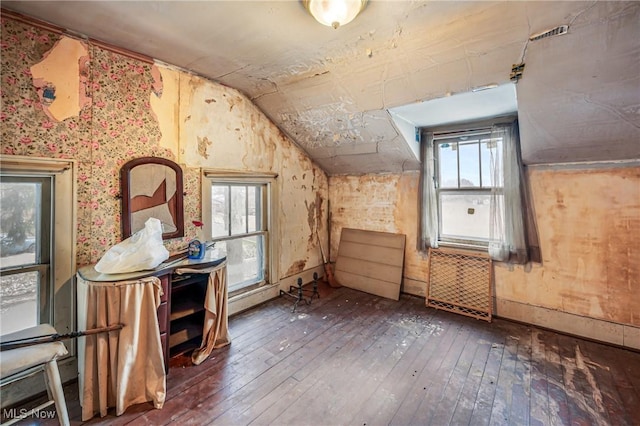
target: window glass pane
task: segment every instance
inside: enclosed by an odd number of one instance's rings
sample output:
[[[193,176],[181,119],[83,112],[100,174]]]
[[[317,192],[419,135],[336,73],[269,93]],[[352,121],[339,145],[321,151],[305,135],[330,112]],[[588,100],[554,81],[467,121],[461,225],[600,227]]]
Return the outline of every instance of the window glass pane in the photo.
[[[460,187],[480,187],[480,175],[479,154],[478,143],[460,143],[459,148],[460,174]]]
[[[216,245],[222,255],[227,257],[227,269],[228,291],[234,291],[250,285],[255,284],[265,279],[265,272],[264,243],[265,239],[263,235],[254,235],[254,236],[238,238],[232,240],[220,241]]]
[[[490,204],[490,194],[446,194],[440,194],[441,230],[441,238],[470,239],[475,239],[488,240],[489,236]]]
[[[20,183],[2,181],[0,185],[0,255],[2,267],[33,264],[38,261],[36,248],[39,244],[38,225],[40,221],[41,199],[40,195],[42,184],[36,182]]]
[[[229,236],[229,186],[225,185],[212,185],[211,203],[212,203],[211,209],[212,219],[211,217],[212,225],[212,237]]]
[[[246,203],[247,189],[245,186],[231,186],[231,235],[243,234],[246,233],[247,221]]]
[[[248,194],[248,206],[247,210],[248,220],[248,232],[254,232],[259,229],[258,217],[257,214],[260,210],[258,206],[259,206],[259,199],[258,195],[259,191],[259,187],[254,186],[250,186],[247,188]]]
[[[439,188],[458,188],[458,168],[457,149],[458,145],[455,141],[451,143],[442,143],[438,144],[438,150],[437,154],[438,158],[439,178]]]
[[[14,274],[0,276],[0,334],[4,334],[9,333],[37,325],[39,321],[38,290],[40,287],[39,274],[36,270],[31,272]]]

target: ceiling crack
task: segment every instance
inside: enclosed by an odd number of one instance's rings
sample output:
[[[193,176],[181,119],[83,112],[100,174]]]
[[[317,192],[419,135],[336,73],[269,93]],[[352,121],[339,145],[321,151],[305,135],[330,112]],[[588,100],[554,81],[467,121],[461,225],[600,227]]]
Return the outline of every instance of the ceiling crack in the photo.
[[[270,95],[279,92],[279,89],[276,83],[266,78],[262,78],[258,80],[261,80],[266,81],[272,85],[273,86],[273,90],[268,92],[261,93],[258,95],[250,98],[251,101],[255,101],[266,95]]]
[[[231,71],[230,71],[226,73],[215,77],[216,80],[219,80],[226,77],[227,76],[243,70],[249,67],[249,65],[248,64]]]
[[[530,36],[532,31],[531,24],[528,13],[526,14],[528,30],[527,32],[528,36],[523,49],[520,61],[520,64],[524,63],[525,58],[528,45],[530,41],[529,36]]]
[[[598,2],[598,0],[594,0],[593,3],[586,7],[581,11],[574,16],[569,23],[568,26],[571,27],[575,20],[583,14],[593,8]]]
[[[626,122],[636,128],[640,129],[640,125],[629,119],[617,109],[603,103],[599,102],[593,100],[588,97],[584,97],[584,102],[591,104],[596,105],[610,112],[616,116],[620,119]]]

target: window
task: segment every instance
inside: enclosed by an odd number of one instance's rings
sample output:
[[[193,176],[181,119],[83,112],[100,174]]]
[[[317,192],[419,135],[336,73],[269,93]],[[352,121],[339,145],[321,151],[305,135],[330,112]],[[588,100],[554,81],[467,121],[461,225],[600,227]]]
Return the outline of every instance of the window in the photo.
[[[76,163],[72,160],[0,155],[0,330],[4,334],[41,323],[51,323],[60,334],[74,331],[74,280],[76,265],[76,179]],[[41,375],[35,375],[2,387],[3,405],[11,405],[45,390]],[[63,341],[70,354],[58,363],[62,382],[77,378],[77,364],[75,356],[75,340]]]
[[[442,132],[433,134],[433,147],[434,151],[438,224],[438,240],[444,243],[487,246],[490,238],[491,208],[491,195],[501,198],[503,180],[498,157],[502,151],[503,138],[492,138],[491,128],[454,132]],[[503,209],[504,202],[498,201],[498,208]]]
[[[228,289],[230,293],[245,291],[269,283],[271,274],[272,244],[270,220],[272,216],[270,211],[272,186],[271,179],[255,176],[229,177],[208,173],[205,180],[206,184],[203,193],[203,220],[205,227],[206,239],[216,242],[216,247],[227,259]]]
[[[52,177],[3,176],[0,182],[0,270],[2,274],[0,278],[0,334],[6,334],[43,323],[52,323],[51,300],[51,282],[50,278],[51,264],[50,252],[52,204]]]
[[[486,249],[493,260],[524,264],[530,260],[530,250],[538,253],[534,219],[528,206],[529,199],[525,170],[521,160],[518,124],[517,119],[506,118],[496,118],[497,123],[486,122],[473,124],[444,131],[424,131],[421,145],[421,160],[420,245],[421,249],[438,248],[440,244],[461,245],[465,247]]]

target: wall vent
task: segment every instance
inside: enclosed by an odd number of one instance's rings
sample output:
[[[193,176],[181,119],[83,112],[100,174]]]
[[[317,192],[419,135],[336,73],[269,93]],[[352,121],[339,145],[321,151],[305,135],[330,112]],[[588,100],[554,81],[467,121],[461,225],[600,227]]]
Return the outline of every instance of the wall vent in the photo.
[[[534,41],[553,36],[556,36],[566,34],[568,31],[568,25],[563,25],[547,30],[543,32],[532,35],[529,38],[530,41]]]

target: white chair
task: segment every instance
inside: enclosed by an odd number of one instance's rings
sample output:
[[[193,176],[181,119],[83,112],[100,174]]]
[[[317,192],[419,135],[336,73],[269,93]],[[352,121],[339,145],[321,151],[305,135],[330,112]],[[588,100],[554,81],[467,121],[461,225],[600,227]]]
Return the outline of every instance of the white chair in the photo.
[[[48,396],[50,400],[31,410],[30,415],[50,405],[55,404],[60,424],[64,426],[69,425],[69,421],[64,394],[57,364],[57,359],[68,353],[63,343],[59,341],[32,345],[0,352],[0,387],[25,378],[20,373],[37,366],[44,369]],[[2,335],[2,341],[4,342],[56,334],[56,330],[50,324],[42,324],[37,326],[25,329],[10,334]],[[21,420],[20,416],[2,424],[9,425]]]

